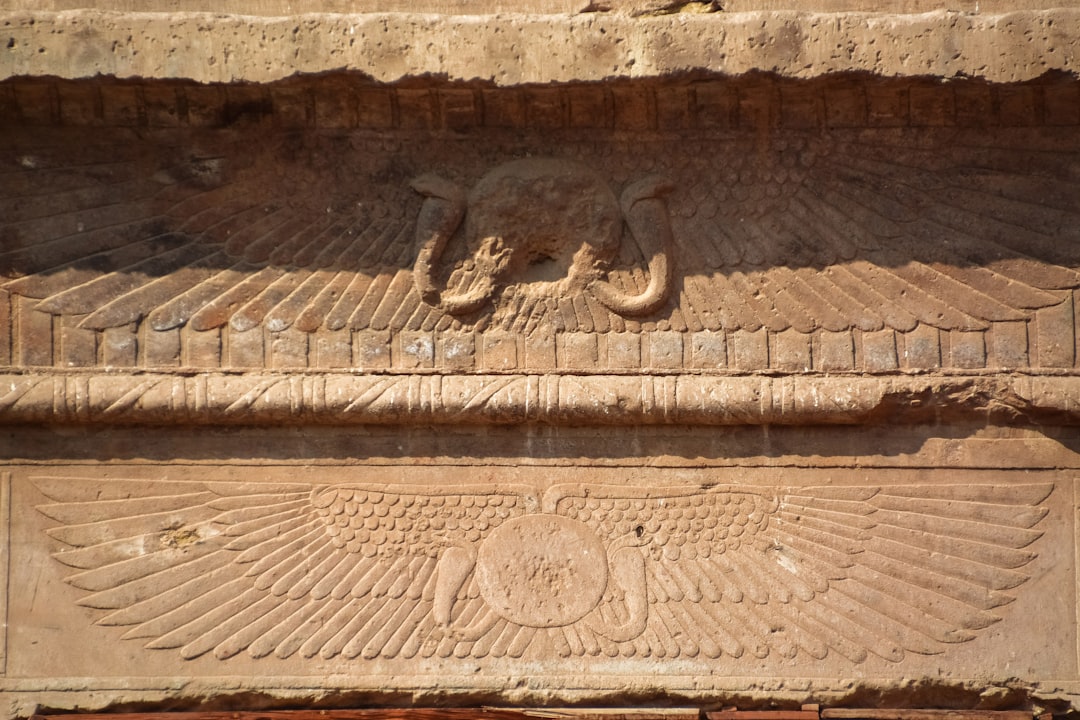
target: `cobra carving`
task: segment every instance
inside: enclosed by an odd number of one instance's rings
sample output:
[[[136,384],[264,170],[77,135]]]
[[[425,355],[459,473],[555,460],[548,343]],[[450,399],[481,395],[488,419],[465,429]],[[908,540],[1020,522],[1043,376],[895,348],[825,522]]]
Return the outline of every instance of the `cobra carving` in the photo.
[[[66,582],[85,591],[79,604],[96,609],[96,624],[126,627],[123,638],[138,639],[148,649],[177,649],[183,657],[216,656],[358,658],[583,656],[819,659],[832,654],[859,663],[873,655],[897,663],[909,653],[938,655],[1000,621],[1030,575],[1024,570],[1038,555],[1051,485],[954,485],[775,487],[731,486],[638,488],[593,484],[559,484],[542,491],[527,485],[268,484],[107,482],[105,500],[88,500],[71,479],[37,478],[35,484],[54,501],[37,509],[58,523],[47,532],[58,542],[52,557],[72,569]]]
[[[529,269],[554,262],[555,268],[544,281],[557,277],[556,296],[587,291],[613,312],[629,316],[653,313],[667,298],[670,293],[672,234],[662,194],[669,188],[665,181],[651,176],[628,186],[618,201],[608,186],[595,172],[575,162],[556,159],[526,159],[505,163],[486,174],[470,192],[435,175],[425,175],[413,181],[413,188],[425,196],[416,229],[419,252],[414,267],[414,281],[424,301],[454,315],[476,311],[492,299],[502,282],[539,276]],[[606,279],[605,272],[624,241],[624,223],[648,260],[649,284],[641,293],[632,294],[617,288]],[[452,292],[438,287],[436,275],[445,248],[464,220],[466,243],[472,253],[468,288]]]

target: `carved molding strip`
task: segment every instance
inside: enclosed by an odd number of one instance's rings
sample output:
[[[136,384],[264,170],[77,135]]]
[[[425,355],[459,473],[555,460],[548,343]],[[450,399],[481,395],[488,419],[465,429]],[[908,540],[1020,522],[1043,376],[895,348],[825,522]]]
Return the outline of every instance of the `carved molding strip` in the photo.
[[[912,422],[973,418],[1005,423],[1026,422],[1080,423],[1080,376],[1026,375],[1006,378],[983,375],[854,376],[562,375],[487,375],[303,373],[195,374],[150,373],[68,373],[0,375],[0,423],[47,422],[51,423],[324,424],[468,423],[483,424],[698,424],[703,425]]]

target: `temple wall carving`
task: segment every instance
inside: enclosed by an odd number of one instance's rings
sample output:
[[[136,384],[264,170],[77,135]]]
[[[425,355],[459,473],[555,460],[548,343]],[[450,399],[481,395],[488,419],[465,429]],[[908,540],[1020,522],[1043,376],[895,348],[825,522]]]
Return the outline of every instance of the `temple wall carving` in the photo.
[[[1075,74],[1076,10],[1031,7],[1012,13],[848,13],[824,4],[745,14],[711,4],[535,4],[533,15],[412,15],[389,3],[288,18],[272,3],[252,4],[250,16],[136,12],[123,3],[0,6],[0,205],[0,710],[5,718],[58,709],[414,704],[848,704],[879,696],[960,707],[1068,711],[1080,695],[1077,625],[1080,223],[1080,89]],[[486,61],[465,53],[486,37]]]

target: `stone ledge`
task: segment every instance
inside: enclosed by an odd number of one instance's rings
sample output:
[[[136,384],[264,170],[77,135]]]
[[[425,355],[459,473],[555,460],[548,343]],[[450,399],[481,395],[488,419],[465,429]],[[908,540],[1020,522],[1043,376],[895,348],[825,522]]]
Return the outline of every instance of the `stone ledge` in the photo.
[[[123,13],[92,10],[0,13],[0,41],[7,49],[0,56],[0,78],[43,75],[72,79],[104,75],[129,78],[266,83],[292,76],[337,71],[352,71],[386,83],[431,76],[451,81],[476,81],[502,86],[662,77],[690,73],[733,75],[762,72],[795,78],[811,78],[829,74],[859,72],[888,77],[978,77],[994,82],[1020,82],[1058,71],[1076,74],[1080,65],[1080,9],[1058,9],[982,15],[940,11],[918,14],[765,12],[688,14],[636,17],[620,14],[446,16],[415,14],[318,14],[284,17],[261,17],[199,13]]]
[[[1025,375],[1011,376],[937,374],[877,376],[813,375],[779,377],[764,375],[528,375],[354,374],[346,372],[250,373],[74,372],[60,373],[15,373],[0,375],[0,424],[21,423],[223,425],[488,424],[606,425],[677,424],[707,425],[806,424],[863,425],[975,420],[1002,423],[1080,425],[1080,378],[1072,375]]]

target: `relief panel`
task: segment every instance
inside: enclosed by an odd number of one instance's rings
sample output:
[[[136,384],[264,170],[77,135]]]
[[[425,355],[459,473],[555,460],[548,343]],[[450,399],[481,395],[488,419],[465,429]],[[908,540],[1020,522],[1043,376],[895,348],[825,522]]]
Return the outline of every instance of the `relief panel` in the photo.
[[[1034,475],[999,471],[846,471],[588,469],[586,483],[580,468],[380,468],[264,469],[259,481],[230,481],[231,472],[172,468],[166,481],[162,470],[19,472],[13,565],[14,677],[33,678],[48,666],[63,675],[95,674],[86,657],[56,655],[69,642],[100,644],[110,676],[161,675],[292,677],[344,673],[353,687],[375,687],[376,678],[406,670],[419,685],[428,674],[527,673],[545,688],[617,688],[622,673],[663,670],[654,681],[684,691],[682,676],[715,677],[823,678],[894,677],[941,673],[956,681],[984,668],[1008,668],[1020,678],[1066,680],[1075,676],[1072,483],[1053,471]],[[1048,622],[1061,629],[1063,643],[1034,649],[1024,639]],[[588,678],[567,679],[586,666]]]
[[[129,121],[110,119],[109,106],[147,104],[155,94],[123,84],[89,88],[102,104],[102,117],[29,128],[15,124],[0,148],[8,173],[3,186],[0,313],[11,316],[12,337],[0,339],[14,367],[290,368],[476,372],[486,369],[673,372],[884,372],[1075,367],[1080,205],[1072,171],[1079,152],[1074,118],[1049,114],[1071,85],[1024,85],[1044,110],[1020,123],[1002,99],[980,121],[960,115],[953,94],[983,89],[994,99],[1008,90],[979,84],[704,82],[667,86],[474,91],[462,88],[379,89],[337,79],[316,83],[210,94],[216,120],[204,123],[191,113],[206,88],[176,88],[166,124],[147,105]],[[28,105],[43,92],[62,107],[74,97],[72,87],[16,84],[9,89]],[[883,96],[894,97],[898,115],[885,121],[877,113]],[[445,109],[448,98],[470,112],[467,123]],[[360,112],[370,105],[390,108],[382,121]],[[289,120],[310,103],[312,122]],[[549,105],[563,109],[550,119],[541,110]],[[505,119],[497,109],[521,106]]]

